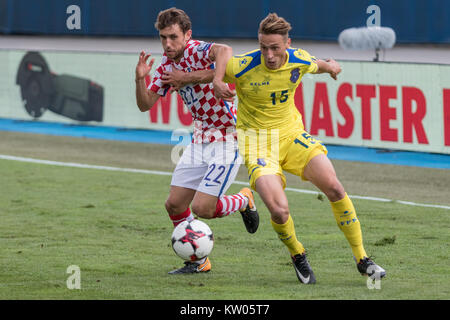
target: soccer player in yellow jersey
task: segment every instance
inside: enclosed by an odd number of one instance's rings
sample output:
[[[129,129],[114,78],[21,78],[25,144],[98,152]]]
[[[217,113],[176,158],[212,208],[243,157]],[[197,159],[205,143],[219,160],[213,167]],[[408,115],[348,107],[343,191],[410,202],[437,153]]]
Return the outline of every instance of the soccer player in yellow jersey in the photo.
[[[349,242],[359,273],[373,277],[383,277],[386,273],[384,269],[374,263],[367,255],[363,246],[361,227],[354,207],[337,177],[333,166],[327,155],[326,147],[309,135],[304,129],[301,116],[294,104],[294,94],[304,74],[328,73],[335,81],[342,68],[335,60],[330,59],[325,61],[317,59],[304,50],[290,48],[291,41],[288,35],[290,24],[283,18],[272,12],[260,24],[258,35],[260,49],[236,56],[219,56],[216,60],[216,71],[213,83],[216,96],[220,98],[229,98],[235,95],[224,82],[235,83],[238,102],[237,122],[239,149],[245,160],[251,187],[258,192],[271,214],[271,223],[279,238],[289,250],[298,279],[303,283],[313,284],[316,280],[306,256],[304,247],[297,239],[286,196],[284,192],[286,185],[284,170],[311,182],[321,190],[328,198],[338,226]]]

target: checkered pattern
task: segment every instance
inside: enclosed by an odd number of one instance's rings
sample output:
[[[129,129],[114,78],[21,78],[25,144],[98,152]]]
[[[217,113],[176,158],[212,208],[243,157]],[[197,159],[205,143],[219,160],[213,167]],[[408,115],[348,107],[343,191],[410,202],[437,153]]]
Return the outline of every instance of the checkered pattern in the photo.
[[[217,141],[228,141],[236,139],[236,133],[235,128],[236,120],[236,106],[232,103],[217,100],[214,95],[212,83],[204,84],[188,85],[180,89],[179,92],[185,104],[191,112],[194,120],[194,126],[193,143],[205,143]],[[147,88],[164,97],[170,86],[161,84],[161,75],[166,71],[170,71],[174,68],[187,72],[207,69],[212,68],[212,61],[208,58],[212,43],[194,40],[189,40],[184,50],[184,54],[179,63],[176,63],[164,54],[161,63],[157,68],[149,85]]]

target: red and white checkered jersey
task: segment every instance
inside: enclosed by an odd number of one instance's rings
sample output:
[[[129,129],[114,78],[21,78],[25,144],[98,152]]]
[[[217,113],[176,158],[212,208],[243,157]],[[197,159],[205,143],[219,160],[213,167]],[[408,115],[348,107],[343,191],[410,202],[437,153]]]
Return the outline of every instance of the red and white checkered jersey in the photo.
[[[214,95],[212,82],[207,84],[190,84],[183,87],[178,91],[188,109],[190,110],[194,121],[193,143],[205,143],[217,141],[228,141],[236,139],[236,107],[234,103],[216,99]],[[173,68],[187,72],[214,68],[213,62],[209,58],[210,49],[214,44],[190,39],[184,50],[184,55],[178,63],[170,59],[164,53],[161,63],[156,69],[153,75],[153,78],[147,88],[162,96],[166,95],[170,88],[170,85],[163,85],[161,81],[161,77],[164,71],[172,71]]]

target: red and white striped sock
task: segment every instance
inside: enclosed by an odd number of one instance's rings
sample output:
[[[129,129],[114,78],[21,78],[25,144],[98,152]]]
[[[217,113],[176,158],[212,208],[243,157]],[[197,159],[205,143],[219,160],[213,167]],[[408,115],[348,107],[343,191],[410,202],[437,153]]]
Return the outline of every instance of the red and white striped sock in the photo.
[[[178,224],[179,224],[184,221],[190,221],[194,220],[194,217],[189,207],[188,207],[186,211],[180,214],[176,215],[169,215],[170,218],[175,228]]]
[[[225,195],[221,197],[218,200],[216,208],[216,212],[214,216],[215,218],[219,217],[219,218],[227,216],[237,211],[245,208],[248,204],[248,198],[241,193],[232,195]]]

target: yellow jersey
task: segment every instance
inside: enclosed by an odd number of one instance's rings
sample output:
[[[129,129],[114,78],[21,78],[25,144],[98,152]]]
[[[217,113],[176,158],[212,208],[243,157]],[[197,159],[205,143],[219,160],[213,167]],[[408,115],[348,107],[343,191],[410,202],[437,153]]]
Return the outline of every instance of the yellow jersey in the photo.
[[[298,129],[304,130],[301,115],[294,104],[294,96],[296,89],[299,85],[304,74],[316,72],[318,68],[315,57],[311,56],[306,50],[290,48],[286,51],[288,55],[285,64],[278,69],[272,70],[267,68],[260,50],[256,50],[240,55],[233,56],[228,62],[224,79],[225,82],[236,84],[236,91],[238,98],[237,123],[236,127],[243,130],[250,129],[279,129],[279,138],[284,138],[290,135]]]

